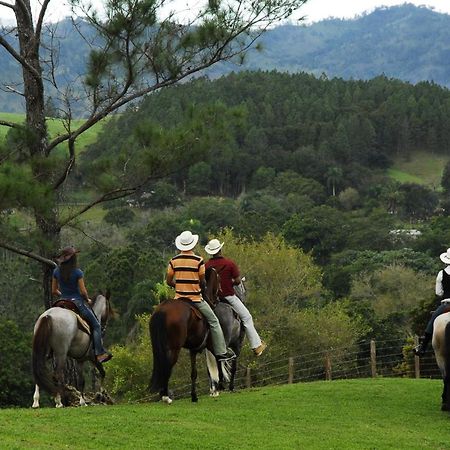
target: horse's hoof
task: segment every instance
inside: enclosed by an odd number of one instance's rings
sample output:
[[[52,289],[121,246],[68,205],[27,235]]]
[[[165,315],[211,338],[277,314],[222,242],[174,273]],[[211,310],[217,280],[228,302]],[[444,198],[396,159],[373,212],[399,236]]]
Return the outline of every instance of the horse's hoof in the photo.
[[[39,408],[39,404],[34,404],[33,402],[32,408],[34,409],[38,409]]]
[[[198,402],[198,398],[196,397],[191,399],[193,401],[191,402],[197,403]]]
[[[62,404],[56,404],[55,407],[58,408],[62,408],[65,406]]]
[[[161,401],[167,404],[171,404],[173,400],[168,396],[162,396],[161,400],[163,400]]]

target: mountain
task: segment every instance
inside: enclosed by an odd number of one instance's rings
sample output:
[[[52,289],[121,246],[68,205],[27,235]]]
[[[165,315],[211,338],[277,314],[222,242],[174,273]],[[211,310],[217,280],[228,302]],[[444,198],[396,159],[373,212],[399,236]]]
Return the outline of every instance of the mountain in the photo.
[[[260,68],[293,71],[304,71],[319,75],[323,73],[330,77],[338,76],[347,79],[369,79],[381,74],[413,83],[426,80],[450,87],[450,15],[438,13],[424,7],[419,7],[409,4],[404,5],[387,8],[379,8],[372,13],[350,20],[331,19],[316,23],[310,26],[299,26],[287,25],[278,27],[266,34],[262,39],[263,51],[258,54],[254,52],[249,59],[246,69]]]
[[[260,40],[262,51],[251,50],[243,66],[226,63],[209,68],[208,75],[213,79],[231,71],[262,69],[295,72],[304,71],[320,76],[324,74],[329,77],[341,77],[345,79],[370,79],[381,74],[413,83],[421,81],[431,81],[450,88],[450,15],[438,13],[425,7],[406,4],[389,8],[384,7],[350,20],[330,19],[309,25],[283,25],[268,31]],[[59,64],[57,80],[61,87],[70,86],[81,93],[81,81],[85,68],[89,47],[86,41],[73,28],[70,19],[58,23],[58,33],[60,37]],[[0,81],[12,86],[19,81],[20,72],[15,62],[0,47]],[[0,112],[21,112],[23,107],[18,96],[0,90]]]

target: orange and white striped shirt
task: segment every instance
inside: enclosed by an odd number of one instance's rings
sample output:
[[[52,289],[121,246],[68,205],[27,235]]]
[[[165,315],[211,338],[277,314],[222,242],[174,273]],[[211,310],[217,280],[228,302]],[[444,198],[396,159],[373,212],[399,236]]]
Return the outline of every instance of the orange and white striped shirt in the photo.
[[[201,293],[200,278],[205,275],[205,265],[202,257],[194,254],[192,251],[184,251],[179,254],[170,260],[167,270],[167,276],[175,278],[175,298],[188,298],[194,302],[200,302],[202,299]]]

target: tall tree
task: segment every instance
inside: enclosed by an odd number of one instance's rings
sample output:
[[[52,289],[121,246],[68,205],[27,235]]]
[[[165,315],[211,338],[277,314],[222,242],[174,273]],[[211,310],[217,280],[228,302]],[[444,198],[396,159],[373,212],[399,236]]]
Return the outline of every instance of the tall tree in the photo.
[[[46,306],[50,301],[51,258],[60,244],[60,231],[96,204],[133,194],[161,171],[162,159],[158,154],[151,154],[134,166],[136,173],[130,174],[128,159],[122,161],[122,176],[106,178],[102,192],[87,205],[68,215],[59,214],[58,199],[72,173],[76,160],[76,142],[79,137],[101,120],[142,96],[175,84],[221,61],[240,60],[262,32],[278,20],[286,18],[308,0],[208,0],[193,19],[181,19],[172,11],[163,16],[172,2],[161,0],[106,0],[104,15],[100,15],[91,4],[78,0],[70,0],[75,12],[80,10],[98,34],[93,43],[84,79],[89,115],[82,125],[76,127],[72,114],[76,99],[71,95],[70,86],[63,89],[58,85],[55,69],[57,59],[55,49],[61,42],[54,30],[50,32],[51,39],[44,39],[46,17],[51,7],[51,0],[43,0],[32,5],[30,0],[0,1],[0,10],[13,11],[17,25],[12,29],[2,29],[0,33],[0,45],[18,66],[22,74],[22,89],[9,86],[9,90],[23,97],[26,110],[26,119],[24,125],[2,120],[0,125],[14,129],[16,146],[14,151],[0,153],[0,172],[1,206],[25,206],[32,210],[37,230],[35,243],[29,243],[26,251],[15,242],[0,240],[0,246],[43,262],[43,286]],[[49,136],[45,112],[47,80],[57,91],[58,105],[63,105],[65,132],[55,137]],[[181,145],[186,154],[192,149],[199,132],[195,127],[189,135],[188,142],[172,142],[165,147],[170,156]],[[29,183],[22,196],[10,188],[12,184],[18,184],[18,174]],[[63,160],[56,151],[64,143],[66,155]],[[37,246],[35,254],[27,249]],[[48,42],[56,44],[49,48]]]

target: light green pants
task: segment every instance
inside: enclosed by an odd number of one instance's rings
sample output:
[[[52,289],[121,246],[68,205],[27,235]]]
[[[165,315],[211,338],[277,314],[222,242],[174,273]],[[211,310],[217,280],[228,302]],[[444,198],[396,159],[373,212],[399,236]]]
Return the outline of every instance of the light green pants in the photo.
[[[192,302],[199,310],[207,320],[209,324],[214,351],[216,356],[220,355],[224,355],[227,351],[227,349],[223,333],[218,319],[209,305],[206,301],[202,300],[201,302]]]

